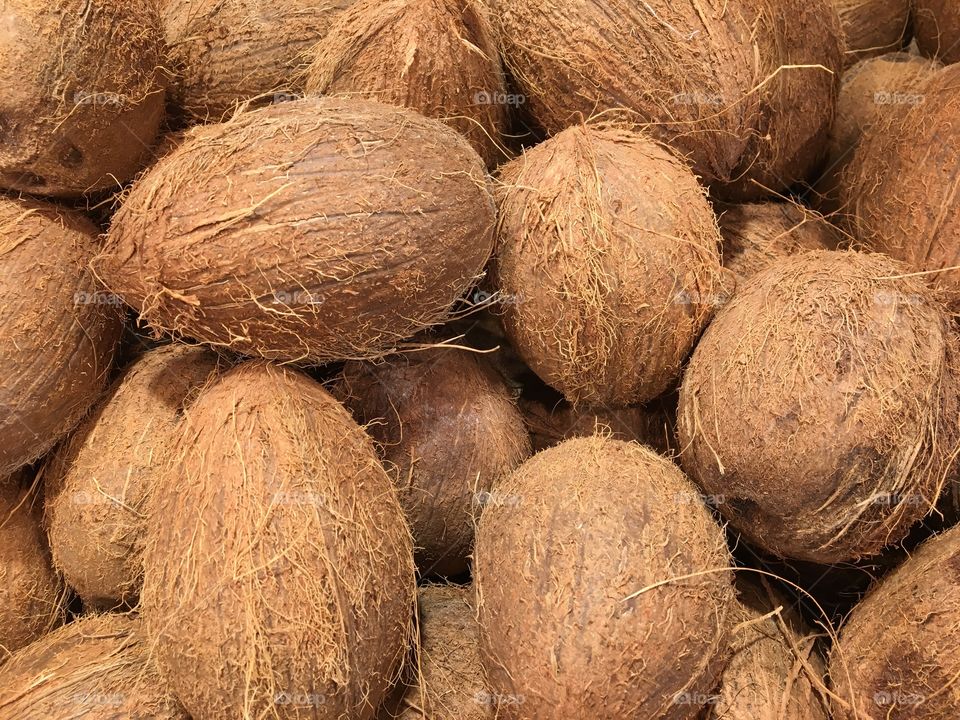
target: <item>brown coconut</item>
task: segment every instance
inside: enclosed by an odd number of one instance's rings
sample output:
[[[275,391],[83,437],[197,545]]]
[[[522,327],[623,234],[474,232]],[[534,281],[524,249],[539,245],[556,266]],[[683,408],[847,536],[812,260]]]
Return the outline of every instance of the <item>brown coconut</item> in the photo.
[[[344,408],[316,382],[296,372],[257,361],[234,368],[204,390],[188,410],[175,449],[154,490],[144,559],[143,616],[161,668],[173,691],[193,717],[337,720],[343,717],[370,720],[397,674],[410,638],[415,592],[412,543],[399,501],[369,439]]]
[[[218,357],[204,348],[171,344],[146,353],[123,372],[106,397],[48,463],[45,473],[46,521],[54,562],[68,583],[89,606],[108,608],[136,602],[142,581],[142,558],[148,497],[160,471],[160,465],[179,429],[182,413],[197,391],[211,378],[218,368]]]
[[[412,529],[420,574],[450,576],[465,572],[473,545],[476,517],[501,480],[531,455],[530,441],[521,416],[505,383],[486,360],[468,351],[442,349],[392,356],[380,363],[347,363],[333,393],[342,400],[378,443],[383,460],[398,488],[400,500]]]
[[[129,615],[105,614],[84,617],[50,634],[17,653],[0,670],[0,718],[20,720],[189,720],[188,716],[170,694],[154,665],[138,619]]]
[[[492,250],[495,212],[482,161],[462,136],[441,123],[408,110],[357,99],[310,98],[239,115],[230,122],[201,128],[139,180],[115,218],[97,268],[109,286],[139,311],[152,326],[247,354],[316,363],[375,355],[425,327],[445,319],[451,305],[479,276]]]
[[[488,505],[480,519],[475,559],[482,659],[492,700],[505,720],[621,720],[625,718],[660,718],[666,720],[697,717],[703,703],[695,701],[715,687],[733,598],[729,553],[722,533],[693,486],[671,462],[634,443],[593,437],[571,440],[535,455],[499,487],[499,502]]]
[[[662,394],[675,382],[683,362],[722,296],[719,239],[715,216],[693,174],[663,147],[641,134],[610,126],[577,126],[561,133],[503,167],[497,197],[500,210],[495,282],[501,295],[504,326],[513,345],[534,372],[573,402],[614,407],[642,403]]]
[[[845,64],[848,68],[864,58],[880,55],[898,50],[904,46],[909,38],[909,31],[912,0],[832,0],[840,17],[846,47]]]
[[[277,2],[262,0],[163,0],[161,7],[163,28],[170,51],[170,58],[175,74],[173,98],[176,106],[194,120],[219,121],[242,101],[271,102],[288,100],[302,90],[298,77],[309,62],[311,48],[326,35],[335,19],[354,0],[284,0]]]
[[[342,15],[316,49],[314,60],[308,72],[306,86],[308,93],[360,95],[393,105],[411,107],[427,116],[443,120],[466,136],[488,165],[492,166],[506,158],[501,138],[509,129],[511,102],[520,102],[517,96],[508,94],[497,42],[485,6],[481,0],[360,0]]]
[[[102,290],[87,267],[96,249],[97,228],[80,214],[37,201],[0,198],[0,333],[4,340],[0,345],[0,407],[5,408],[0,420],[0,475],[5,475],[39,458],[75,426],[106,385],[120,333],[119,300]]]
[[[718,509],[746,538],[774,554],[828,564],[870,556],[905,537],[911,525],[932,510],[952,473],[957,448],[956,415],[944,411],[945,402],[953,402],[957,384],[951,370],[949,319],[943,307],[920,278],[910,275],[904,266],[881,255],[819,251],[794,256],[752,278],[714,319],[690,360],[680,393],[679,432],[683,466],[708,494],[722,499]]]
[[[914,31],[919,49],[925,55],[938,58],[947,63],[960,63],[960,6],[953,0],[913,0]]]
[[[13,0],[5,4],[0,29],[0,83],[6,89],[0,101],[0,188],[43,195],[70,196],[110,188],[118,189],[120,184],[132,177],[146,160],[164,115],[166,77],[164,73],[165,51],[159,17],[154,0],[61,0],[55,3],[35,0]]]

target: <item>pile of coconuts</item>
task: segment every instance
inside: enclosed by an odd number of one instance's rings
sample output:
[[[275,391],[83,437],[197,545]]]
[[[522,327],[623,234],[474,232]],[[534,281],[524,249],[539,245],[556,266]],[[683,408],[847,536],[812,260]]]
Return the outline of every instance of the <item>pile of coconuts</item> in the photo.
[[[960,133],[960,15],[956,3],[933,0],[284,0],[12,0],[0,19],[0,283],[0,720],[955,720],[960,717]]]

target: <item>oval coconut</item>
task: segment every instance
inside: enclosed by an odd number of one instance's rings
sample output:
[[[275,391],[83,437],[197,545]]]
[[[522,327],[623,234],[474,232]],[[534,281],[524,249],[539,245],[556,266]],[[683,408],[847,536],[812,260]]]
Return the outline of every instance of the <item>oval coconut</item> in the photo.
[[[256,361],[234,368],[205,389],[186,413],[177,447],[154,490],[144,561],[143,615],[163,674],[192,717],[247,717],[335,719],[372,717],[398,671],[410,638],[415,592],[413,552],[408,528],[391,482],[377,458],[372,442],[339,403],[308,376]]]
[[[107,614],[84,617],[54,632],[17,653],[0,670],[0,717],[21,720],[189,720],[188,716],[170,694],[152,662],[150,646],[145,642],[139,620],[128,615]]]
[[[474,538],[475,515],[496,492],[497,484],[530,456],[530,441],[521,416],[504,381],[486,361],[469,352],[452,349],[440,349],[408,355],[395,355],[380,363],[347,363],[333,393],[343,400],[380,446],[381,455],[397,486],[417,550],[417,563],[422,575],[452,576],[467,571]]]
[[[0,188],[43,195],[70,196],[110,188],[119,189],[121,183],[133,177],[146,160],[164,115],[166,77],[163,73],[165,51],[157,8],[152,0],[62,0],[56,3],[15,0],[5,5],[0,48],[0,83],[7,89],[0,101]]]
[[[427,116],[440,119],[464,134],[490,167],[506,158],[501,138],[509,130],[510,104],[520,99],[508,94],[498,47],[486,8],[480,0],[360,0],[344,13],[316,49],[314,60],[308,72],[306,86],[309,93],[361,95],[392,105],[411,107]]]
[[[637,444],[594,437],[571,440],[535,455],[499,487],[503,502],[488,505],[480,519],[475,560],[482,660],[498,716],[507,720],[621,720],[625,718],[696,718],[703,704],[695,700],[712,689],[717,681],[733,593],[729,554],[722,532],[691,484],[673,464]]]
[[[255,99],[260,102],[288,101],[301,90],[299,76],[310,61],[310,51],[327,33],[335,19],[354,0],[284,0],[274,3],[257,0],[165,0],[161,4],[163,29],[170,49],[170,59],[176,76],[173,95],[175,105],[196,121],[220,120],[240,102]]]
[[[503,299],[503,323],[511,342],[536,375],[573,402],[614,407],[646,402],[667,390],[678,377],[682,363],[713,313],[717,298],[722,295],[718,229],[714,215],[694,175],[667,150],[644,135],[613,127],[577,126],[533,148],[502,168],[497,198],[500,209],[495,281]]]
[[[444,320],[450,307],[481,273],[492,249],[495,211],[482,161],[462,136],[441,123],[408,110],[364,100],[325,98],[291,102],[236,116],[232,122],[201,128],[139,180],[115,217],[97,268],[110,287],[138,310],[150,325],[247,354],[317,363],[375,355],[425,327]]]
[[[100,290],[87,266],[96,250],[97,228],[81,214],[36,201],[0,198],[0,338],[0,375],[4,380],[0,393],[0,438],[0,475],[7,474],[39,458],[76,425],[106,385],[122,327],[117,305],[120,300]]]
[[[953,0],[914,0],[914,31],[919,49],[925,55],[938,58],[947,63],[960,63],[960,6]]]
[[[218,356],[202,348],[183,345],[170,345],[149,351],[127,368],[104,399],[67,442],[54,454],[45,471],[45,514],[54,562],[68,583],[89,606],[108,608],[136,602],[142,581],[142,559],[147,500],[160,471],[160,463],[177,434],[184,407],[217,370]]]
[[[832,0],[839,15],[846,44],[845,65],[849,67],[865,58],[895,51],[903,47],[908,39],[911,13],[911,3],[915,0]]]
[[[924,282],[884,255],[820,251],[790,257],[741,286],[731,303],[720,311],[698,345],[687,368],[680,394],[679,433],[683,466],[708,494],[722,498],[718,509],[749,540],[778,555],[828,564],[874,555],[906,535],[911,525],[932,510],[950,474],[957,449],[954,417],[943,409],[957,388],[951,369],[951,340],[947,313]]]

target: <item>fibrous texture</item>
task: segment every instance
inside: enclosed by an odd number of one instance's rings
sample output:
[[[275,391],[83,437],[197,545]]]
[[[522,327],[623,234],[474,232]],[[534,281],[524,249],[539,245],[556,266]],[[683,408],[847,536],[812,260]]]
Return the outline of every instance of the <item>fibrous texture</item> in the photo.
[[[846,46],[845,63],[848,67],[865,58],[898,50],[909,40],[909,29],[912,0],[832,0],[839,15]]]
[[[913,14],[915,35],[920,51],[930,57],[936,57],[947,63],[960,62],[960,6],[953,0],[914,0]]]

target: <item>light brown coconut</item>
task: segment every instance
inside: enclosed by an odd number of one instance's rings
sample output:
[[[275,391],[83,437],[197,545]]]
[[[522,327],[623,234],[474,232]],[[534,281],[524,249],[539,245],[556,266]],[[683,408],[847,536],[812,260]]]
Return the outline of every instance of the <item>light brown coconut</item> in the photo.
[[[372,443],[348,412],[314,380],[293,371],[259,361],[238,366],[207,387],[188,409],[174,450],[153,492],[144,560],[143,617],[164,677],[192,717],[337,720],[344,717],[370,720],[398,672],[410,638],[415,598],[415,577],[410,534],[392,484],[379,462]]]
[[[0,101],[0,188],[52,196],[72,196],[108,188],[119,189],[120,183],[132,178],[146,160],[164,115],[166,77],[164,73],[165,51],[159,17],[154,0],[60,0],[55,3],[38,0],[13,0],[5,3],[0,28],[0,83],[6,89]]]
[[[327,33],[336,18],[354,0],[282,0],[276,3],[265,0],[161,0],[161,11],[163,27],[175,76],[173,98],[175,105],[196,121],[218,121],[243,101],[268,102],[283,101],[296,96],[302,89],[299,76],[310,61],[310,51]]]
[[[400,500],[412,529],[420,574],[450,576],[467,571],[474,538],[475,518],[489,499],[495,496],[497,484],[520,465],[531,453],[529,436],[520,413],[504,381],[485,359],[471,352],[447,348],[393,356],[379,363],[347,363],[334,391],[380,446],[380,453],[397,486]]]
[[[500,211],[495,269],[505,330],[515,348],[535,373],[573,402],[614,407],[646,402],[667,390],[677,380],[681,365],[722,297],[719,238],[715,216],[693,174],[666,149],[642,134],[610,126],[576,126],[535,147],[502,168],[497,196]]]
[[[500,503],[488,505],[480,519],[475,560],[482,660],[497,717],[507,720],[621,720],[625,718],[696,718],[704,704],[698,700],[715,686],[721,666],[729,613],[734,599],[729,555],[722,532],[692,485],[671,462],[634,443],[593,437],[574,439],[537,454],[500,486]]]
[[[0,670],[0,718],[20,720],[191,720],[170,694],[154,665],[138,619],[129,615],[105,614],[84,617],[50,634],[17,653]]]
[[[96,249],[97,228],[82,215],[38,201],[0,198],[0,336],[4,337],[0,347],[0,405],[4,410],[0,418],[0,475],[5,475],[39,458],[76,425],[101,392],[108,379],[121,328],[119,300],[100,289],[87,267]]]
[[[160,464],[179,428],[183,411],[195,394],[218,370],[218,357],[204,348],[181,345],[170,345],[146,352],[119,377],[105,398],[50,460],[45,471],[45,516],[54,562],[69,584],[88,606],[107,608],[136,602],[142,581],[142,558],[148,497],[160,471]]]
[[[909,39],[911,4],[914,0],[832,0],[840,17],[846,47],[845,58],[845,65],[849,67],[866,58],[896,51],[904,47]]]
[[[831,652],[829,668],[833,690],[836,696],[833,707],[833,720],[952,720],[960,716],[960,690],[955,679],[960,673],[960,655],[956,652],[960,638],[960,527],[956,527],[928,541],[897,569],[879,581],[856,608],[842,629],[839,640]]]
[[[919,49],[925,55],[938,58],[947,63],[960,63],[960,6],[953,0],[913,0],[914,31]]]
[[[519,103],[520,97],[508,93],[496,38],[483,0],[360,0],[344,12],[315,50],[314,60],[308,72],[306,86],[308,93],[366,96],[387,104],[410,107],[429,117],[441,119],[465,135],[490,167],[507,158],[501,137],[508,131],[511,103]]]
[[[445,125],[409,110],[358,99],[311,98],[241,114],[228,123],[202,128],[140,179],[115,217],[96,267],[109,286],[139,311],[150,325],[243,353],[278,359],[320,363],[334,360],[375,356],[425,327],[445,320],[451,306],[481,273],[492,249],[495,211],[482,161],[461,135]]]
[[[956,416],[944,410],[958,388],[951,371],[952,343],[946,310],[921,279],[910,275],[903,265],[878,254],[819,251],[794,256],[752,278],[714,319],[690,360],[680,393],[679,432],[683,466],[708,494],[722,499],[718,509],[744,537],[774,554],[828,564],[878,554],[885,546],[903,539],[912,524],[930,512],[952,476],[957,449]]]

